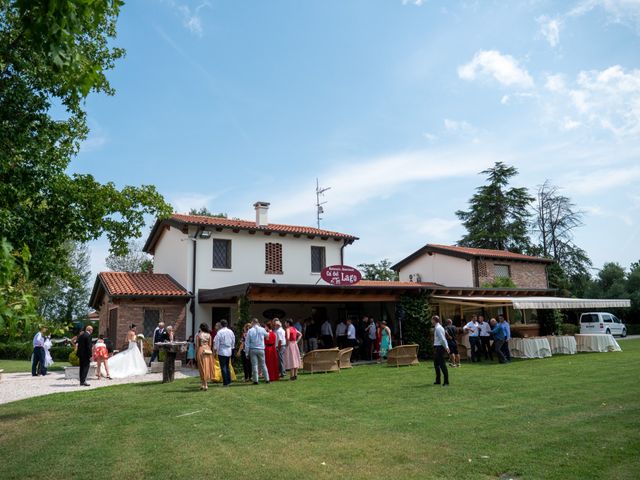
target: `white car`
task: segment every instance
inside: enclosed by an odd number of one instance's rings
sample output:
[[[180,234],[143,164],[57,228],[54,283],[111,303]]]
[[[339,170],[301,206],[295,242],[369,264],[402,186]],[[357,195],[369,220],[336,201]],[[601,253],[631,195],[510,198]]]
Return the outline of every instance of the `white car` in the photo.
[[[580,319],[580,334],[604,334],[621,335],[622,337],[626,337],[627,331],[625,324],[613,314],[602,312],[590,312],[581,314]]]

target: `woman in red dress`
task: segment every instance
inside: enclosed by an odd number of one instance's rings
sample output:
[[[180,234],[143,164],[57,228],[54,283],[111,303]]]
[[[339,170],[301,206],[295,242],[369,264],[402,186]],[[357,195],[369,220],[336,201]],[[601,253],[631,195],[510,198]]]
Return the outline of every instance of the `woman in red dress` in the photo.
[[[271,321],[266,322],[266,329],[268,333],[268,336],[265,340],[265,361],[267,368],[270,382],[278,380],[280,375],[279,370],[279,364],[278,353],[276,347],[276,335],[273,330],[273,326]]]

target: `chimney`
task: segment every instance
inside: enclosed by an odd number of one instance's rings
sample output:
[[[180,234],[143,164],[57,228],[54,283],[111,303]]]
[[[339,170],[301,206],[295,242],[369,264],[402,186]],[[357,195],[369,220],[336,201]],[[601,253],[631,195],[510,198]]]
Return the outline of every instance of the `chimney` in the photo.
[[[268,211],[270,203],[266,202],[255,202],[254,206],[256,213],[256,225],[260,227],[268,225]]]

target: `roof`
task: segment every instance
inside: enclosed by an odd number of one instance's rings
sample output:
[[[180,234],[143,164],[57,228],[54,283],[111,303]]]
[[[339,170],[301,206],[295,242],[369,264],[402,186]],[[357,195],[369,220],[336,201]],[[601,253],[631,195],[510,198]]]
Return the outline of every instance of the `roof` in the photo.
[[[410,262],[426,253],[439,253],[468,259],[477,258],[489,258],[540,263],[553,263],[552,259],[521,254],[504,250],[478,248],[455,246],[435,244],[427,244],[402,260],[392,267],[394,270],[398,270]]]
[[[102,290],[110,296],[115,298],[120,297],[179,297],[187,299],[190,298],[189,292],[184,288],[168,274],[150,273],[108,272],[102,272],[97,275],[90,301],[90,306],[97,309],[101,298],[100,291]]]
[[[392,281],[366,280],[362,280],[355,285],[375,287],[438,287],[443,285],[431,282],[414,282]]]
[[[153,253],[156,244],[160,237],[162,225],[168,225],[180,228],[188,226],[211,227],[218,229],[222,229],[241,230],[253,232],[257,232],[287,234],[292,234],[298,236],[307,235],[346,241],[348,244],[358,239],[358,237],[348,234],[327,230],[304,226],[291,225],[270,223],[266,225],[260,226],[254,221],[235,219],[231,219],[207,216],[179,214],[175,213],[166,219],[158,219],[155,224],[143,248],[144,252]]]
[[[459,304],[463,305],[468,303],[474,305],[479,303],[491,306],[509,305],[516,309],[573,309],[596,308],[630,308],[630,300],[626,299],[591,299],[571,298],[542,296],[538,297],[518,297],[520,298],[497,296],[470,296],[466,297],[452,296],[435,296],[432,298],[444,300],[450,303]]]

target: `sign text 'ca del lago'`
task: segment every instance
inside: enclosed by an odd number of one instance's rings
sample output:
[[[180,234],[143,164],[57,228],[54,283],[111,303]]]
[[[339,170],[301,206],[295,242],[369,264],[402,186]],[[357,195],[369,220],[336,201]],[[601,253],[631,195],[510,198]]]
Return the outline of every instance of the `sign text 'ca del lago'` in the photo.
[[[359,282],[362,277],[360,272],[356,269],[352,267],[344,265],[334,265],[323,268],[321,272],[321,276],[323,280],[331,285],[342,286],[349,285],[353,285]]]

